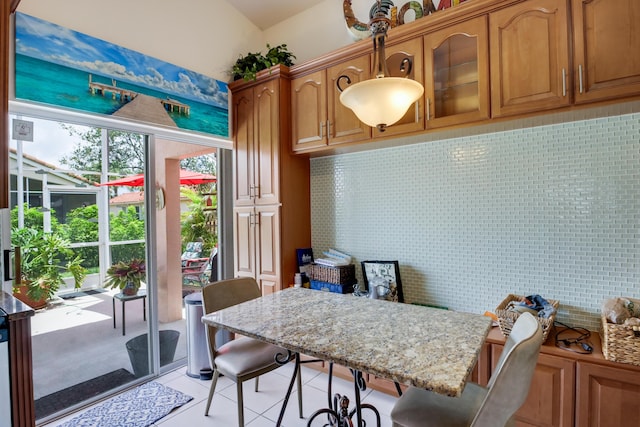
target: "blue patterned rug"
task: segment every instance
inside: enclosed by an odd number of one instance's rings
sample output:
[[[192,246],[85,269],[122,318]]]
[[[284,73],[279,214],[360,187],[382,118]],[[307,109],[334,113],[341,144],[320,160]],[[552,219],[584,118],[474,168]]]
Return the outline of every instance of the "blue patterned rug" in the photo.
[[[116,396],[92,408],[61,425],[61,427],[76,427],[80,426],[103,427],[147,427],[168,414],[173,410],[183,405],[194,398],[173,389],[152,381]]]

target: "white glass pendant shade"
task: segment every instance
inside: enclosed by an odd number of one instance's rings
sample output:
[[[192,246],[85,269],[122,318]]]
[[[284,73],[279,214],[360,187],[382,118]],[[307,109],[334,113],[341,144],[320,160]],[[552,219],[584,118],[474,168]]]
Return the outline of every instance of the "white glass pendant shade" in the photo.
[[[342,104],[349,108],[355,113],[359,120],[372,127],[376,127],[382,131],[388,126],[394,124],[404,116],[411,105],[423,95],[424,89],[422,85],[414,80],[401,77],[382,77],[363,81],[348,87],[340,94],[340,100]]]

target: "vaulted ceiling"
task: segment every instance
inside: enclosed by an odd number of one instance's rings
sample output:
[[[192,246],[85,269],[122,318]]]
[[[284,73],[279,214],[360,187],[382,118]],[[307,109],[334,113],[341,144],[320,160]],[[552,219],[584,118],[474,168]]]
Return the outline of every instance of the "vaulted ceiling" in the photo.
[[[325,0],[262,0],[258,1],[254,0],[227,0],[231,5],[237,9],[258,27],[263,30],[268,28],[324,1]]]

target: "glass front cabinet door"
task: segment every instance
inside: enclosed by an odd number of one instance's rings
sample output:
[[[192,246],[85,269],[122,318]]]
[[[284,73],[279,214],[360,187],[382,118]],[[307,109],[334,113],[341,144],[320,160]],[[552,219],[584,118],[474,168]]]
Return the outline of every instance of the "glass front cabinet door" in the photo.
[[[434,128],[448,126],[481,120],[489,117],[488,33],[486,16],[482,16],[429,34],[424,37],[425,60],[426,128]]]

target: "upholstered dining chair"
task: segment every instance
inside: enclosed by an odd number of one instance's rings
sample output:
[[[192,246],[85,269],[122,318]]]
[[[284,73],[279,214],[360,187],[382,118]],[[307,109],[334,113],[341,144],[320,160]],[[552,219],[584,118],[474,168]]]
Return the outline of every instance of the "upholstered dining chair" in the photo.
[[[474,383],[467,383],[461,397],[449,397],[425,390],[411,387],[398,399],[391,412],[392,426],[397,427],[429,426],[448,427],[492,427],[515,426],[513,415],[524,402],[528,394],[542,341],[542,330],[535,317],[528,313],[523,313],[517,319],[507,340],[495,370],[490,379],[487,388]]]
[[[244,426],[243,395],[242,383],[255,377],[255,392],[258,392],[258,377],[283,365],[276,363],[276,355],[284,356],[288,353],[284,348],[251,338],[238,336],[234,339],[218,347],[215,342],[216,328],[207,324],[207,338],[210,356],[214,372],[204,416],[208,416],[217,381],[221,374],[235,382],[237,387],[238,415],[238,423],[240,427]],[[203,287],[203,303],[204,313],[208,314],[261,296],[261,292],[257,283],[253,278],[235,278],[211,283]],[[300,371],[297,375],[298,402],[300,415],[302,418],[302,397]]]

